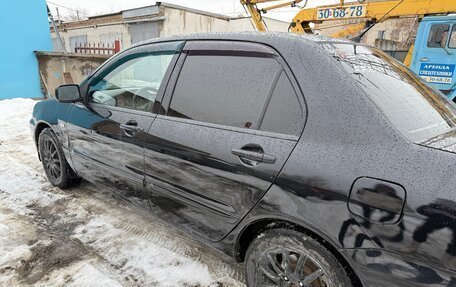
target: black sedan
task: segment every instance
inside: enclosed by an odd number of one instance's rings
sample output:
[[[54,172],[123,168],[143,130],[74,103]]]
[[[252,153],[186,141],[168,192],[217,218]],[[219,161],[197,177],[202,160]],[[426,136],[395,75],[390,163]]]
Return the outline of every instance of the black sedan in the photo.
[[[279,34],[242,33],[238,34],[209,34],[149,41],[128,49],[112,58],[79,85],[65,85],[57,89],[56,98],[40,102],[36,106],[30,123],[40,158],[49,181],[57,187],[64,188],[79,182],[81,178],[122,193],[194,236],[245,263],[248,286],[456,286],[456,176],[456,110],[454,105],[401,64],[377,49],[348,42],[339,42],[326,38]]]

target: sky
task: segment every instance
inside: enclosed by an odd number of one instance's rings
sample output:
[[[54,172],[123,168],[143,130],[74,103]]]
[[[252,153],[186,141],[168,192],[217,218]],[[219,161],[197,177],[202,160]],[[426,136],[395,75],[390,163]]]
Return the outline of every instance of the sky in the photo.
[[[127,9],[151,5],[155,5],[155,1],[149,0],[64,0],[49,0],[47,2],[55,18],[57,18],[56,13],[56,7],[58,7],[60,16],[75,15],[78,10],[80,16],[84,17],[120,11]],[[243,7],[238,0],[167,0],[161,2],[166,2],[201,10],[224,14],[231,16],[237,16],[241,14],[245,14]],[[299,9],[288,7],[269,13],[265,16],[282,20],[289,22]],[[307,8],[319,5],[338,3],[340,0],[308,0]]]

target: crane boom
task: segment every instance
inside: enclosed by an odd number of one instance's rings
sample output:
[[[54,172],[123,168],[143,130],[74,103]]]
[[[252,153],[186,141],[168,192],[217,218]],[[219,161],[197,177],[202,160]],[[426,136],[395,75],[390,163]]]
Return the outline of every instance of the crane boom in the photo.
[[[263,20],[262,15],[263,14],[270,10],[276,9],[289,6],[293,7],[304,0],[299,0],[289,1],[285,2],[276,0],[240,0],[241,3],[246,9],[251,18],[254,25],[257,30],[263,32],[268,30]],[[279,3],[269,7],[259,9],[257,4],[269,3],[271,2],[275,2]]]
[[[447,14],[456,12],[456,0],[384,0],[386,1],[367,2],[366,4],[354,3],[341,4],[323,6],[312,8],[301,9],[294,18],[291,25],[291,31],[297,33],[306,33],[311,30],[309,23],[320,23],[324,21],[340,20],[361,19],[371,20],[372,22],[384,21],[391,18],[410,16],[421,16],[443,14]]]

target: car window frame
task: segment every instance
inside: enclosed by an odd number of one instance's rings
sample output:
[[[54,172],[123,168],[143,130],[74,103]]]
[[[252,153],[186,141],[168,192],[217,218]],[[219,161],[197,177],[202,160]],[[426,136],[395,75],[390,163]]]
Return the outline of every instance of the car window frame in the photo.
[[[169,83],[169,81],[183,48],[185,44],[185,41],[180,40],[176,41],[170,41],[151,43],[141,45],[132,47],[120,53],[109,59],[103,64],[90,76],[81,83],[81,91],[83,98],[82,104],[88,107],[92,106],[131,113],[148,114],[158,114],[157,111],[161,110],[160,106],[164,96],[164,93]],[[134,55],[141,55],[141,57],[161,52],[175,52],[175,54],[172,58],[164,75],[151,110],[145,111],[138,110],[114,106],[110,106],[98,103],[90,102],[90,98],[89,91],[92,84],[96,81],[98,81],[124,63],[128,62],[130,59],[124,62],[124,59],[128,57],[134,59]]]
[[[229,40],[192,40],[187,41],[181,53],[168,83],[167,89],[165,91],[162,103],[162,110],[158,113],[160,117],[175,121],[188,123],[203,126],[216,128],[252,134],[260,134],[267,135],[271,137],[298,140],[304,130],[308,115],[308,110],[304,95],[295,77],[287,63],[283,58],[274,48],[264,44],[256,42]],[[209,48],[213,51],[220,53],[226,52],[231,54],[236,52],[243,53],[269,53],[278,63],[282,71],[287,77],[295,92],[299,102],[303,118],[300,128],[299,135],[292,135],[283,133],[273,132],[256,129],[245,128],[200,121],[192,119],[184,119],[168,115],[172,99],[178,80],[186,59],[190,51],[205,51]],[[263,113],[260,122],[264,119],[265,113]],[[267,111],[268,105],[263,108]],[[275,85],[273,91],[277,88]]]
[[[448,23],[440,23],[438,24],[433,24],[430,26],[429,33],[427,38],[427,42],[426,47],[429,49],[442,49],[448,47],[450,38],[450,34],[452,30],[452,25]],[[444,26],[448,26],[448,32],[449,34],[446,40],[446,42],[444,46],[441,45],[437,46],[430,46],[432,34],[432,30],[434,27],[438,27],[439,26],[443,27]],[[433,38],[432,39],[434,44],[435,42],[435,34]]]
[[[280,79],[285,78],[286,81],[290,86],[293,91],[293,97],[295,97],[299,104],[300,108],[299,110],[301,114],[301,118],[304,122],[300,122],[298,133],[295,135],[300,136],[303,130],[307,116],[307,107],[305,103],[305,98],[302,102],[303,97],[300,93],[296,88],[295,84],[287,71],[283,67],[277,77],[277,79],[274,88],[272,92],[269,96],[268,105],[263,106],[262,114],[260,116],[259,120],[260,124],[258,130],[265,131],[268,130],[263,129],[266,116],[269,115],[270,108],[272,104],[275,95],[280,83]],[[288,133],[282,133],[280,134],[290,134]],[[273,133],[278,133],[277,131]],[[268,131],[271,132],[273,131]]]
[[[454,46],[450,46],[453,36],[454,37],[456,38],[456,24],[453,24],[450,30],[449,36],[448,39],[447,47],[450,49],[454,50],[456,49],[456,45]],[[456,41],[456,39],[454,40]]]

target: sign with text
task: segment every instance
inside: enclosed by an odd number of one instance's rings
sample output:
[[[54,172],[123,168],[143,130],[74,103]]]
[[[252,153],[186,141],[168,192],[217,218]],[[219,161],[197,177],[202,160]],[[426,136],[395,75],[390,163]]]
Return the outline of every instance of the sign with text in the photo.
[[[322,8],[318,9],[317,13],[317,20],[341,19],[354,18],[361,18],[366,16],[366,12],[367,10],[365,5],[349,5],[351,6],[347,6],[338,8]]]
[[[419,75],[429,83],[450,84],[452,83],[452,81],[456,65],[454,64],[436,64],[422,63],[420,68]]]

